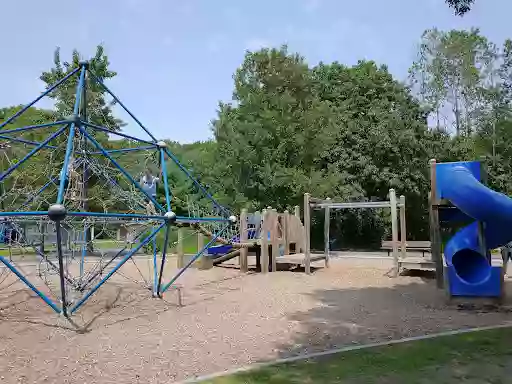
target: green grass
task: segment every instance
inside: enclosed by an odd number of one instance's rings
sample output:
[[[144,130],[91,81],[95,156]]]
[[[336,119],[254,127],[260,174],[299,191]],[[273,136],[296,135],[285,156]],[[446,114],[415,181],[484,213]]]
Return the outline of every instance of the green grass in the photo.
[[[186,233],[183,240],[183,250],[185,254],[194,254],[198,252],[197,241],[197,236],[195,235],[190,235],[189,237],[187,233]],[[204,240],[207,241],[209,240]]]
[[[185,231],[183,241],[184,254],[195,254],[198,252],[197,239],[197,233],[194,231]],[[123,247],[124,243],[123,241],[96,239],[94,242],[94,249],[109,249]],[[23,255],[24,257],[32,255],[35,256],[36,254],[32,247],[12,247],[11,252],[12,256],[18,256]],[[9,257],[9,250],[4,248],[5,249],[0,249],[0,256]],[[44,247],[48,251],[56,251],[55,245],[48,244]],[[172,244],[168,249],[172,252],[176,252],[176,245]],[[210,240],[205,237],[204,240],[205,244]],[[163,240],[163,232],[162,234],[162,242]]]
[[[244,373],[222,377],[204,382],[212,384],[301,384],[320,383],[324,384],[339,383],[449,383],[469,382],[474,383],[508,383],[512,380],[512,360],[512,328],[507,328],[445,337],[402,344],[348,352],[305,361],[268,366]]]

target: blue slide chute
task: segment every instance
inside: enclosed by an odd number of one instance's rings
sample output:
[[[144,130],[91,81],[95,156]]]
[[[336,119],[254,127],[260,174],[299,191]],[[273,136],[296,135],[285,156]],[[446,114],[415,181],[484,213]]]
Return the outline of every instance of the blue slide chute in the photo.
[[[483,296],[492,297],[501,295],[502,268],[491,264],[489,251],[512,241],[512,199],[485,186],[480,181],[480,162],[460,162],[458,163],[441,163],[436,166],[436,183],[438,196],[449,201],[463,213],[476,221],[458,231],[447,243],[444,249],[450,292],[453,296]],[[479,235],[479,223],[483,224],[483,236]]]

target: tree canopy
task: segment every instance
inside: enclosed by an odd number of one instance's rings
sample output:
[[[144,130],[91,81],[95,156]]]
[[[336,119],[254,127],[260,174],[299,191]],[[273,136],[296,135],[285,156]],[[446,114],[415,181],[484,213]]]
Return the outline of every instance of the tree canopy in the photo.
[[[121,120],[113,116],[112,108],[114,104],[106,102],[104,88],[93,79],[88,78],[85,85],[87,92],[86,114],[90,122],[95,124],[104,126],[115,131],[119,130],[124,124]],[[54,67],[49,70],[42,73],[40,78],[46,85],[47,89],[55,83],[77,68],[84,59],[76,49],[72,53],[70,61],[62,61],[59,47],[54,51]],[[55,100],[55,108],[60,117],[72,116],[76,91],[79,76],[75,76],[51,93],[50,97]],[[88,62],[89,68],[97,77],[101,81],[107,81],[115,77],[117,73],[109,68],[110,63],[102,45],[98,45],[94,56]]]

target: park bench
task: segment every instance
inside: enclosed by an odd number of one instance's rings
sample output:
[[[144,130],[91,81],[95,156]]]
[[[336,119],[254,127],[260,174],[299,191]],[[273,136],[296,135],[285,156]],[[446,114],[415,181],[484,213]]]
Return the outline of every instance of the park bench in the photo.
[[[421,252],[424,258],[426,253],[431,253],[431,241],[406,241],[406,250],[409,251]],[[386,250],[389,257],[391,253],[393,248],[393,241],[382,241],[381,248],[382,250]],[[398,242],[398,248],[400,252],[401,243]]]

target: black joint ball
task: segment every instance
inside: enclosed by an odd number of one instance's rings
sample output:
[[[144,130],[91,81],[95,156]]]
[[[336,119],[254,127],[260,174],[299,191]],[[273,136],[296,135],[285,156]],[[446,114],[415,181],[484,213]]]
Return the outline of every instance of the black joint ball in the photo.
[[[51,206],[50,206],[48,210],[48,217],[53,221],[61,221],[66,217],[67,213],[67,211],[64,205],[60,204],[55,204]]]

